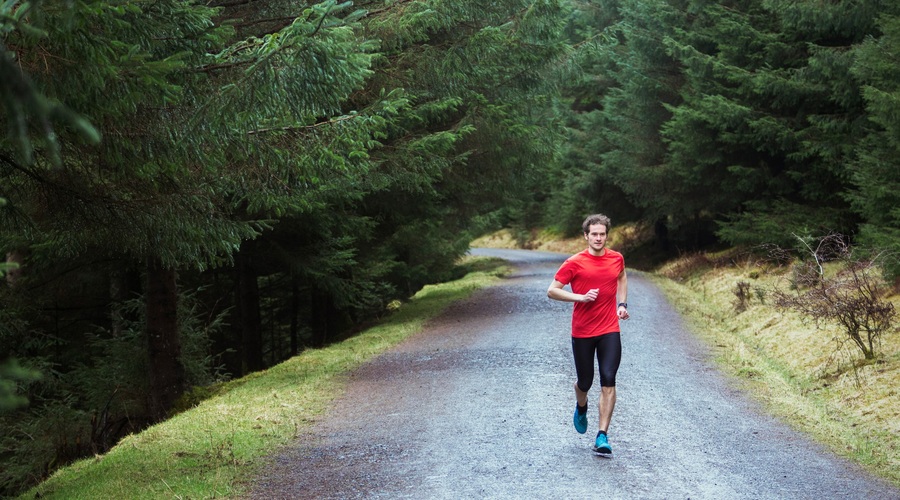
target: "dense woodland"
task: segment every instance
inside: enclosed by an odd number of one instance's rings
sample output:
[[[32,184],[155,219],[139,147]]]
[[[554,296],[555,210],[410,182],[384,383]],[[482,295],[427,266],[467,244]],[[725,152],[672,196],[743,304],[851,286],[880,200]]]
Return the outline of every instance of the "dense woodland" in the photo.
[[[563,0],[299,2],[280,0],[11,1],[0,3],[0,103],[4,119],[0,153],[0,249],[6,257],[0,289],[0,494],[16,493],[72,459],[105,451],[122,437],[186,407],[223,381],[274,365],[304,349],[344,339],[426,285],[458,276],[457,263],[474,237],[492,229],[549,227],[572,233],[589,211],[651,228],[663,255],[713,245],[792,245],[798,237],[838,233],[883,255],[888,276],[897,276],[900,247],[900,4],[892,0],[816,1]]]

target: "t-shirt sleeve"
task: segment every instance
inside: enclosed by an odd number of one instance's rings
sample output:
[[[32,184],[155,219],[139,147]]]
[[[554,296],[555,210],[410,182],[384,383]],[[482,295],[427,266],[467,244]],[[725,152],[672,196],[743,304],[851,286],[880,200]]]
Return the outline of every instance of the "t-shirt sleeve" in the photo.
[[[575,270],[575,266],[571,259],[567,259],[561,266],[553,278],[564,285],[569,284],[574,276]]]

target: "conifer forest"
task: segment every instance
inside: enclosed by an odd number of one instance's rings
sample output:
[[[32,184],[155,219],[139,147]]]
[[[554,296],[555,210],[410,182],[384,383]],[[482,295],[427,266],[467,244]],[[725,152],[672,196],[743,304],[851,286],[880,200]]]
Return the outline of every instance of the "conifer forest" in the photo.
[[[838,233],[886,255],[900,254],[900,2],[893,0],[542,0],[368,0],[352,1],[218,0],[0,0],[0,275],[0,495],[15,494],[71,460],[107,450],[123,437],[184,408],[205,387],[275,365],[301,351],[345,338],[427,284],[454,278],[473,238],[503,227],[524,233],[539,226],[577,235],[585,214],[603,211],[617,224],[634,223],[650,228],[660,251],[674,253],[717,246],[792,245],[798,236]],[[896,277],[900,267],[891,260],[885,271]]]

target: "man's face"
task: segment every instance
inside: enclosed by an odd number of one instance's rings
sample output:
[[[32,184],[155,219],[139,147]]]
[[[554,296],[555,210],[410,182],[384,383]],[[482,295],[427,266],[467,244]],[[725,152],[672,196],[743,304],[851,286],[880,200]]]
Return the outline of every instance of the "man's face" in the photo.
[[[601,224],[594,224],[589,226],[589,232],[584,235],[588,243],[590,249],[596,252],[601,252],[603,249],[607,240],[607,229],[605,225]]]

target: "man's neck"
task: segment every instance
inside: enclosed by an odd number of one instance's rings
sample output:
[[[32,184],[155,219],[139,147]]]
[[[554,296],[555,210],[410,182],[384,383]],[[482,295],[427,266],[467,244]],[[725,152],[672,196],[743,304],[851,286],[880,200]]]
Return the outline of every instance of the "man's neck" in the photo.
[[[606,251],[606,247],[604,246],[599,252],[595,250],[591,247],[589,245],[588,250],[588,252],[593,256],[602,256],[604,255]]]

